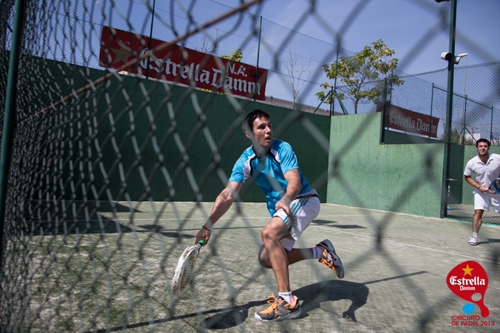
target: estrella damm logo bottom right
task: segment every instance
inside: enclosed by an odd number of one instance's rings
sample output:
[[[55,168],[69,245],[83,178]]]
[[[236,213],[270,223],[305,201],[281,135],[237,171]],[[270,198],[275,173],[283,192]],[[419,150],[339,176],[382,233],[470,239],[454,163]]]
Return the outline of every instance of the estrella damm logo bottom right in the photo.
[[[481,317],[485,318],[489,316],[489,310],[484,304],[484,297],[488,284],[488,277],[486,272],[480,264],[474,261],[467,261],[458,265],[450,271],[447,277],[447,284],[451,291],[463,299],[474,304],[468,303],[463,306],[462,310],[465,315],[456,316],[452,316],[452,326],[494,326],[494,322],[486,321],[480,321],[481,318],[477,315],[471,315],[475,310],[475,303],[479,308],[481,313]]]

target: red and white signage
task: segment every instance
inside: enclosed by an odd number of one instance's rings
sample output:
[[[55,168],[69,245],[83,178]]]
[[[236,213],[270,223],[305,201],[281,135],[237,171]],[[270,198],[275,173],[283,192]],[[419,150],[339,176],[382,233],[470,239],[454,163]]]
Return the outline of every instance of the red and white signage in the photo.
[[[489,310],[484,303],[484,298],[486,290],[488,286],[488,277],[484,268],[478,263],[474,261],[467,261],[458,265],[450,271],[447,277],[447,283],[450,290],[458,296],[469,302],[477,304],[481,312],[481,317],[489,317]],[[483,326],[483,323],[470,326]],[[480,297],[476,297],[476,294],[480,295]]]
[[[385,126],[389,128],[411,133],[417,134],[429,137],[437,138],[437,133],[439,122],[439,118],[438,118],[408,110],[403,108],[388,104],[386,112]],[[381,105],[379,105],[377,111],[381,110]]]
[[[147,71],[148,61],[147,57],[125,71],[154,78],[188,85],[193,84],[198,88],[208,89],[213,91],[224,92],[224,87],[230,90],[232,94],[246,97],[254,98],[254,89],[256,93],[256,99],[265,100],[265,90],[268,70],[259,68],[258,73],[258,81],[256,82],[257,68],[240,62],[232,62],[226,59],[210,55],[176,45],[172,45],[149,58],[149,71]],[[103,27],[102,32],[100,54],[99,58],[100,66],[108,68],[119,69],[130,61],[142,56],[147,52],[150,41],[148,37],[108,27]],[[166,42],[160,40],[151,39],[151,51]]]

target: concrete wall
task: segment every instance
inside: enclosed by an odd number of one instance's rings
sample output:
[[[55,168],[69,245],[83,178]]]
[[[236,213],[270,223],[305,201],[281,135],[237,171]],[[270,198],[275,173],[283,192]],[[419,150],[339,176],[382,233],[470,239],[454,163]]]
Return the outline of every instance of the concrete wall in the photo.
[[[380,112],[365,114],[331,117],[331,127],[330,142],[333,153],[330,158],[329,171],[333,177],[329,178],[327,193],[327,202],[354,207],[360,207],[436,217],[440,217],[440,204],[443,151],[443,144],[392,144],[388,145],[380,144],[381,116]]]

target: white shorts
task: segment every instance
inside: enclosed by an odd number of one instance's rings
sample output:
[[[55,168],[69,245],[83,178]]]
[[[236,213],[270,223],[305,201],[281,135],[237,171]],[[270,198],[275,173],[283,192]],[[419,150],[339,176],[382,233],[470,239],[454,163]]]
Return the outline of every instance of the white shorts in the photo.
[[[289,251],[291,250],[302,233],[314,219],[318,216],[320,209],[320,202],[316,191],[314,190],[292,201],[290,205],[291,212],[294,217],[294,221],[289,221],[288,215],[280,208],[272,217],[280,217],[288,227],[291,237],[282,238],[280,242],[285,250]]]
[[[483,193],[478,190],[473,190],[474,196],[474,209],[476,210],[480,210],[489,211],[490,203],[491,203],[496,212],[500,212],[500,195],[491,194],[487,193]]]

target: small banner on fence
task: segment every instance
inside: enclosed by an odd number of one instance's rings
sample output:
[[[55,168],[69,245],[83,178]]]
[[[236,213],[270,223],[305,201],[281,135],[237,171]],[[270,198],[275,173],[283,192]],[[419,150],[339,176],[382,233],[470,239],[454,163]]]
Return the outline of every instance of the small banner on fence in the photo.
[[[232,62],[226,59],[210,55],[183,47],[174,44],[158,52],[152,57],[142,59],[139,63],[124,70],[126,72],[147,77],[190,85],[193,82],[197,88],[220,92],[224,92],[224,87],[230,90],[232,94],[252,98],[256,87],[256,99],[265,101],[265,90],[268,70],[258,68],[258,82],[256,82],[257,67],[239,62]],[[108,68],[119,69],[128,62],[145,54],[149,48],[153,50],[166,42],[140,35],[129,32],[103,26],[99,60],[100,66]]]
[[[429,137],[437,138],[437,133],[439,122],[439,118],[438,118],[408,110],[394,105],[387,105],[385,123],[385,127],[409,133],[412,133]],[[382,111],[382,104],[377,104],[377,111]]]

